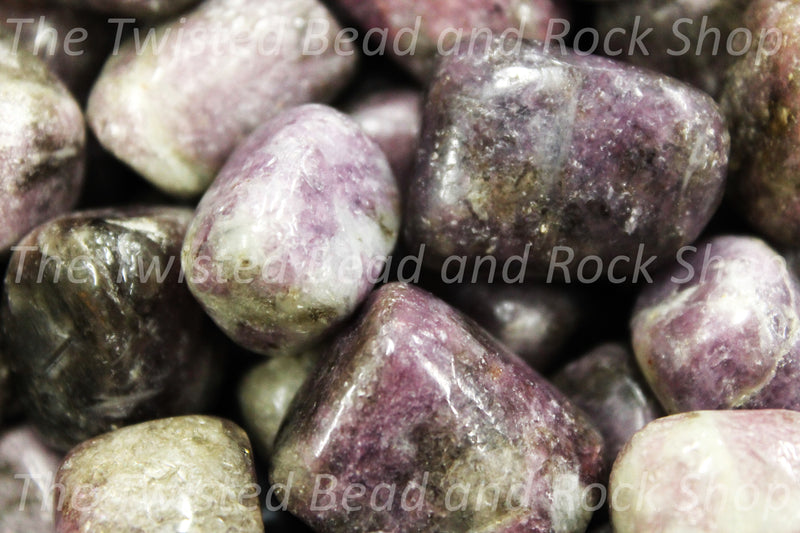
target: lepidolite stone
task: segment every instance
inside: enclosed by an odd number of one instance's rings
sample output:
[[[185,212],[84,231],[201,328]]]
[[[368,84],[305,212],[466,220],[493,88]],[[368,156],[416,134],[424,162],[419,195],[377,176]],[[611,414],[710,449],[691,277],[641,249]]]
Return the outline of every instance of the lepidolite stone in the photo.
[[[49,444],[64,451],[85,439],[134,422],[198,410],[208,403],[215,358],[211,325],[181,279],[179,251],[193,211],[179,208],[133,208],[126,210],[103,210],[72,214],[40,226],[22,240],[9,265],[0,312],[7,353],[25,409]]]
[[[800,390],[797,386],[800,375],[800,296],[796,279],[789,271],[783,258],[758,239],[742,237],[719,237],[696,247],[696,253],[679,254],[679,261],[643,290],[638,300],[631,322],[634,349],[639,365],[662,405],[671,413],[704,409],[763,408],[800,409]]]
[[[55,3],[73,7],[91,9],[104,13],[125,15],[150,18],[165,17],[179,12],[196,3],[200,0],[51,0]]]
[[[29,425],[5,430],[0,437],[0,530],[4,533],[28,533],[53,531],[53,510],[54,479],[61,458],[43,445],[38,436]]]
[[[407,204],[406,239],[414,250],[421,243],[427,244],[426,257],[430,266],[443,265],[450,256],[493,256],[500,260],[526,257],[529,276],[547,276],[552,261],[564,265],[574,280],[582,261],[593,254],[589,272],[594,273],[600,260],[608,278],[620,279],[636,270],[637,257],[655,255],[662,260],[697,237],[721,201],[727,161],[728,136],[713,99],[701,92],[672,79],[596,56],[584,56],[535,43],[521,43],[516,50],[508,42],[496,41],[463,47],[457,53],[443,59],[427,96],[420,153]],[[559,267],[554,275],[565,276]]]
[[[329,25],[324,37],[332,44],[340,28],[325,7],[316,0],[209,0],[184,17],[156,28],[154,38],[159,39],[160,46],[138,46],[135,39],[129,40],[108,61],[90,96],[87,117],[100,142],[118,157],[163,191],[180,196],[195,196],[205,190],[232,151],[249,133],[281,111],[306,102],[329,100],[346,84],[357,60],[351,45],[329,46],[313,54],[321,45],[313,37],[316,28]]]
[[[760,52],[758,46],[731,67],[721,99],[721,105],[729,124],[732,137],[730,195],[752,225],[769,238],[784,245],[793,246],[800,242],[800,166],[796,155],[799,149],[800,77],[800,1],[754,1],[751,5],[746,18],[750,29],[760,33],[761,28],[779,31],[782,39],[776,53],[769,55]]]
[[[745,21],[744,14],[751,0],[704,0],[700,1],[670,0],[635,0],[618,2],[598,2],[597,13],[597,27],[604,40],[610,34],[607,48],[603,52],[642,67],[650,68],[682,80],[695,86],[714,96],[719,95],[727,68],[742,55],[738,52],[747,48],[746,38],[739,28],[743,28]],[[756,34],[756,42],[760,36]]]
[[[264,531],[261,515],[250,443],[243,430],[230,421],[204,416],[187,416],[152,421],[120,429],[84,442],[69,452],[58,470],[56,482],[62,488],[59,497],[62,504],[56,515],[57,533],[112,533],[163,532],[259,533]]]
[[[0,255],[4,254],[28,231],[41,222],[71,209],[77,201],[83,180],[85,131],[81,110],[64,85],[51,73],[43,62],[21,49],[15,51],[13,34],[0,33]]]
[[[685,533],[689,532],[706,533],[727,532],[748,533],[794,533],[800,520],[800,480],[797,475],[800,465],[800,413],[780,410],[754,411],[703,411],[676,415],[654,421],[634,436],[615,463],[610,485],[612,524],[615,533]]]
[[[350,115],[375,142],[381,147],[388,159],[401,190],[404,191],[413,171],[421,126],[422,104],[422,95],[416,90],[388,90],[375,93],[351,105],[346,110]]]
[[[553,383],[579,407],[585,411],[604,437],[606,472],[610,472],[611,467],[619,452],[632,436],[650,422],[662,415],[660,406],[639,372],[633,354],[621,344],[606,344],[600,346],[565,367],[553,377]]]
[[[449,532],[584,532],[594,503],[587,486],[597,481],[601,466],[602,438],[568,400],[523,362],[470,321],[422,289],[398,283],[383,286],[371,296],[357,325],[339,339],[299,392],[275,444],[271,480],[283,485],[288,509],[321,533],[382,531]]]
[[[526,285],[474,284],[462,284],[454,290],[452,298],[453,303],[538,371],[544,371],[551,368],[556,362],[564,345],[576,330],[581,321],[583,310],[577,293],[551,286],[530,284]]]
[[[281,424],[295,395],[311,371],[319,356],[316,349],[294,356],[274,358],[251,369],[244,377],[238,391],[239,406],[244,420],[257,451],[264,454],[265,458],[270,458],[273,445]]]
[[[369,293],[395,243],[399,227],[399,194],[389,164],[379,147],[349,117],[327,106],[311,104],[287,111],[259,129],[236,150],[202,200],[187,235],[183,251],[183,264],[191,290],[215,321],[235,341],[250,350],[264,354],[296,352],[312,345],[347,318]]]
[[[372,32],[370,50],[385,50],[419,78],[426,81],[432,76],[438,54],[450,54],[459,39],[469,42],[475,35],[486,35],[487,31],[494,35],[531,39],[544,39],[550,18],[563,16],[561,3],[548,0],[391,0],[382,1],[335,0],[347,13],[360,23],[364,30]]]

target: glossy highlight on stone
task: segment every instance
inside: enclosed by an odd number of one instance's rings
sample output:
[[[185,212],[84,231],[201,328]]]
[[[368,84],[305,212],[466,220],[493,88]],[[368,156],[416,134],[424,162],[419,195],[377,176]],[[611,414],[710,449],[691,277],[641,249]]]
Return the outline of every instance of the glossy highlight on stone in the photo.
[[[0,257],[4,254],[27,232],[37,225],[72,208],[78,199],[83,181],[85,132],[82,113],[77,103],[63,85],[41,60],[21,49],[15,50],[13,35],[2,33],[0,37]]]
[[[392,252],[399,229],[399,192],[385,155],[375,143],[349,117],[327,106],[311,104],[288,110],[260,128],[238,148],[201,201],[185,241],[182,259],[190,289],[218,325],[236,342],[254,352],[270,355],[300,351],[313,345],[351,315],[377,282],[387,255]]]
[[[614,533],[706,533],[727,532],[748,533],[795,533],[800,519],[800,510],[797,505],[800,494],[800,413],[780,410],[755,411],[704,411],[680,414],[656,420],[634,436],[614,465],[609,490],[611,497],[611,515]]]
[[[372,294],[356,326],[341,336],[299,392],[275,444],[270,481],[292,487],[284,490],[289,510],[321,533],[345,532],[396,531],[472,533],[482,531],[547,533],[553,531],[576,533],[584,531],[591,516],[592,493],[585,488],[598,480],[602,464],[602,438],[570,402],[522,361],[469,320],[424,290],[398,282],[383,286]],[[327,491],[328,499],[320,499],[319,490]],[[386,487],[396,486],[391,497]]]
[[[707,409],[758,408],[800,409],[800,390],[797,386],[800,375],[800,291],[797,280],[789,270],[784,259],[761,240],[749,237],[722,236],[696,246],[696,253],[689,251],[679,257],[680,262],[667,269],[640,294],[631,321],[633,347],[640,367],[662,405],[670,413]]]
[[[130,533],[164,531],[176,531],[242,533],[263,533],[263,528],[250,443],[244,431],[231,421],[205,416],[187,416],[156,420],[120,429],[91,439],[71,450],[58,469],[56,481],[63,488],[60,497],[62,504],[56,515],[56,533]]]
[[[584,56],[536,43],[493,42],[461,47],[457,53],[443,59],[429,90],[424,115],[420,155],[407,202],[405,238],[412,250],[424,242],[429,266],[439,268],[450,256],[493,256],[498,259],[527,258],[527,276],[548,277],[552,261],[565,262],[573,280],[580,262],[593,254],[602,261],[608,277],[634,273],[638,255],[657,256],[662,262],[698,236],[721,201],[727,164],[728,136],[715,103],[709,96],[678,81],[597,56]],[[558,267],[554,276],[566,277]]]
[[[253,130],[282,111],[306,102],[331,100],[346,83],[356,67],[357,56],[337,52],[332,45],[317,54],[303,52],[313,25],[330,25],[325,37],[332,42],[340,28],[325,7],[316,0],[208,0],[182,18],[156,27],[154,37],[161,44],[137,47],[136,39],[126,40],[118,53],[110,57],[94,87],[88,103],[87,119],[102,145],[164,192],[183,197],[197,196],[206,189],[235,147]],[[342,45],[342,51],[352,50],[352,45]]]
[[[102,13],[125,15],[148,18],[161,18],[178,13],[199,2],[199,0],[51,0],[55,3],[73,7],[95,10]]]
[[[28,414],[49,444],[63,451],[90,437],[135,422],[203,409],[213,398],[211,387],[216,378],[218,349],[212,326],[181,280],[179,250],[193,211],[189,209],[145,207],[122,210],[98,210],[67,215],[38,227],[23,240],[11,259],[5,281],[0,320],[6,351],[20,397]]]

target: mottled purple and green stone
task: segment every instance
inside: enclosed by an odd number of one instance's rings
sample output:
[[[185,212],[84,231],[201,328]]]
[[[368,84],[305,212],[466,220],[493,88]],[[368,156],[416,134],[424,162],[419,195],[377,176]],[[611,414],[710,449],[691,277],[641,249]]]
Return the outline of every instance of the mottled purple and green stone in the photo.
[[[474,323],[422,289],[395,282],[374,291],[356,325],[339,338],[295,398],[274,447],[271,482],[285,485],[279,495],[288,497],[288,509],[321,533],[383,531],[407,531],[448,533],[585,531],[597,493],[584,489],[598,480],[602,465],[602,439],[583,414],[543,378]]]

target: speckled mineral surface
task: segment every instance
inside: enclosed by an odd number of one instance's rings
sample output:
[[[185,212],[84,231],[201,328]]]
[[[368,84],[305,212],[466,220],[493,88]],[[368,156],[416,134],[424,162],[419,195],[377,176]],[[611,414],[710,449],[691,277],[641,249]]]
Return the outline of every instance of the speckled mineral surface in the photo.
[[[664,259],[697,237],[721,201],[727,162],[728,136],[714,101],[706,94],[674,80],[597,56],[584,56],[535,43],[522,43],[515,49],[506,41],[465,45],[440,63],[425,106],[420,155],[407,202],[406,239],[413,250],[420,242],[427,245],[426,257],[430,266],[444,265],[451,256],[492,256],[505,261],[517,256],[527,258],[528,276],[574,277],[589,256],[591,273],[599,270],[609,279],[631,281],[640,256]]]
[[[282,491],[290,510],[321,532],[407,531],[448,533],[505,532],[583,532],[591,515],[592,493],[585,487],[597,481],[602,464],[602,439],[580,412],[538,374],[472,322],[424,290],[396,282],[379,288],[370,298],[357,325],[339,339],[297,395],[276,442],[271,479],[292,489]]]
[[[56,481],[63,488],[60,497],[62,504],[56,515],[57,533],[127,533],[150,532],[256,533],[264,532],[262,521],[250,443],[244,431],[230,421],[205,416],[188,416],[151,421],[120,429],[82,443],[69,453],[59,468]]]
[[[780,410],[755,411],[706,411],[681,414],[657,420],[635,435],[614,465],[610,486],[612,521],[615,533],[709,533],[726,532],[749,533],[795,533],[800,522],[800,480],[797,473],[800,469],[800,413]]]
[[[183,264],[191,290],[215,321],[235,341],[249,350],[264,354],[295,352],[312,345],[347,318],[369,293],[395,243],[399,227],[399,193],[389,165],[380,148],[347,116],[327,106],[309,104],[284,112],[253,134],[232,156],[202,200],[187,235],[183,253]]]
[[[341,45],[338,51],[332,44],[318,53],[311,53],[322,45],[307,34],[314,35],[310,28],[328,25],[324,37],[332,43],[340,28],[323,5],[316,0],[209,0],[179,20],[164,24],[155,30],[160,46],[138,46],[135,38],[127,41],[117,54],[111,56],[92,91],[87,110],[88,121],[101,143],[118,157],[163,191],[180,196],[194,196],[203,192],[238,143],[257,127],[281,111],[305,102],[330,100],[347,82],[357,62],[351,45]]]
[[[784,259],[760,240],[755,238],[723,236],[701,244],[679,257],[679,261],[643,290],[637,302],[631,324],[634,351],[645,376],[665,409],[671,413],[704,409],[757,408],[800,409],[800,390],[797,385],[800,374],[800,295],[796,278],[789,271]]]
[[[51,73],[43,62],[21,49],[15,50],[13,34],[0,33],[0,255],[4,254],[28,231],[41,222],[71,209],[77,201],[83,180],[85,131],[82,113],[78,105],[64,85]]]
[[[26,410],[49,444],[64,450],[88,438],[131,423],[157,417],[183,413],[202,408],[210,399],[209,393],[214,357],[213,329],[180,278],[180,246],[192,213],[191,209],[153,208],[83,212],[65,216],[40,226],[24,238],[11,260],[5,282],[0,323],[15,381]]]

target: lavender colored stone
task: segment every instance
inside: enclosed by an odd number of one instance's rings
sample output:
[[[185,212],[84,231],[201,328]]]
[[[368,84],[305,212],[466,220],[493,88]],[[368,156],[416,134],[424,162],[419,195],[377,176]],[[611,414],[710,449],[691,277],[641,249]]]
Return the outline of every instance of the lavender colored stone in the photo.
[[[536,370],[545,371],[556,363],[566,342],[577,330],[583,314],[581,302],[576,293],[555,286],[541,285],[462,284],[455,288],[451,297],[453,304],[475,320]]]
[[[349,16],[353,17],[364,29],[377,31],[370,49],[379,48],[385,40],[385,50],[420,79],[427,82],[433,73],[438,54],[451,52],[460,36],[467,42],[475,35],[484,35],[487,30],[498,36],[502,35],[514,38],[542,39],[546,36],[548,23],[551,18],[563,16],[561,3],[544,0],[397,0],[375,1],[353,0],[334,0]]]
[[[183,264],[191,290],[219,326],[235,341],[251,351],[266,354],[297,352],[316,343],[349,316],[369,293],[394,245],[399,228],[398,190],[388,163],[380,148],[348,117],[327,106],[311,104],[285,112],[258,130],[234,153],[200,203],[183,248]]]
[[[56,514],[56,533],[95,532],[99,533],[178,532],[263,533],[263,528],[250,443],[244,431],[231,421],[205,416],[187,416],[152,421],[120,429],[86,441],[70,451],[58,470],[56,481],[63,488],[60,496],[62,505]]]
[[[308,34],[325,23],[330,24],[326,37],[332,42],[340,28],[325,7],[316,0],[209,0],[181,19],[157,27],[155,36],[163,45],[157,53],[152,46],[137,51],[135,40],[129,40],[108,61],[90,96],[87,113],[88,121],[101,143],[118,157],[163,191],[178,196],[196,196],[204,191],[233,150],[249,133],[281,111],[306,102],[330,100],[346,83],[356,64],[356,56],[337,53],[332,45],[319,54],[303,53],[304,46],[316,43]],[[342,51],[351,51],[351,45],[342,45]]]
[[[273,445],[281,424],[287,413],[291,402],[320,357],[317,349],[293,356],[274,358],[251,369],[242,380],[238,392],[239,406],[246,426],[257,450],[267,458],[271,457]]]
[[[707,533],[726,532],[749,533],[794,533],[800,520],[800,480],[797,475],[800,465],[800,413],[780,410],[755,411],[705,411],[681,414],[657,420],[635,435],[615,463],[610,485],[612,522],[615,533]]]
[[[612,464],[623,447],[634,434],[650,422],[662,415],[660,406],[639,372],[632,353],[621,344],[604,344],[566,366],[553,377],[553,383],[579,407],[585,411],[603,436],[605,443],[604,453],[606,472],[610,472]]]
[[[41,222],[71,209],[77,202],[83,180],[85,131],[81,110],[68,91],[38,58],[22,50],[14,50],[13,36],[2,34],[0,38],[0,143],[0,255],[4,254],[28,231]]]
[[[179,208],[132,208],[125,210],[102,210],[78,213],[56,219],[37,228],[24,239],[10,260],[0,312],[8,358],[26,411],[49,444],[63,451],[92,436],[138,421],[199,410],[211,399],[210,388],[216,371],[214,330],[180,278],[179,251],[193,211]]]
[[[176,14],[197,3],[200,0],[51,0],[52,2],[72,7],[96,10],[103,13],[126,15],[137,17],[160,18]]]
[[[396,282],[379,288],[370,298],[357,325],[339,339],[299,392],[275,444],[271,480],[289,486],[288,509],[321,533],[381,531],[450,532],[584,532],[594,503],[583,489],[597,480],[601,467],[602,439],[580,412],[538,374],[471,321],[425,291]],[[397,487],[390,497],[387,487]]]
[[[54,478],[61,458],[42,444],[38,436],[30,426],[22,426],[5,430],[0,437],[0,530],[4,533],[27,533],[52,531],[54,526],[52,498],[54,493]]]
[[[414,168],[421,125],[422,103],[422,94],[413,90],[385,90],[371,95],[350,105],[346,111],[381,148],[387,157],[400,187],[401,191],[405,190]]]
[[[640,367],[662,405],[671,413],[704,409],[761,408],[800,409],[800,390],[797,386],[800,375],[800,296],[796,279],[789,271],[783,258],[761,241],[752,237],[719,237],[697,247],[697,252],[681,254],[679,263],[667,270],[639,295],[631,324],[634,351]]]
[[[592,254],[601,260],[608,277],[622,278],[636,270],[637,256],[668,256],[697,237],[721,201],[727,160],[728,136],[713,100],[703,93],[669,78],[594,56],[582,56],[533,43],[522,43],[515,51],[508,42],[494,41],[487,46],[462,47],[458,53],[443,59],[430,90],[424,114],[420,156],[407,203],[406,239],[412,249],[424,242],[429,266],[440,266],[451,256],[493,256],[502,261],[516,256],[527,258],[528,276],[547,276],[551,261],[564,264],[573,280],[581,262]],[[567,277],[558,267],[554,274]]]
[[[780,49],[774,48],[775,37],[762,48],[773,46],[774,55],[759,52],[760,47],[756,47],[731,67],[721,99],[721,105],[729,124],[732,140],[730,194],[732,200],[752,225],[772,240],[784,245],[793,246],[800,241],[800,163],[797,159],[800,107],[800,1],[753,1],[747,13],[748,27],[758,35],[763,30],[781,32]]]
[[[746,48],[745,35],[737,31],[731,38],[731,32],[744,26],[745,19],[744,14],[751,0],[631,0],[614,2],[598,2],[596,17],[596,26],[601,36],[611,35],[607,52],[632,64],[655,70],[682,80],[695,86],[716,97],[720,92],[727,68],[740,57],[732,53]],[[641,36],[640,45],[635,44],[635,36]],[[620,28],[626,32],[622,33],[615,28]]]

